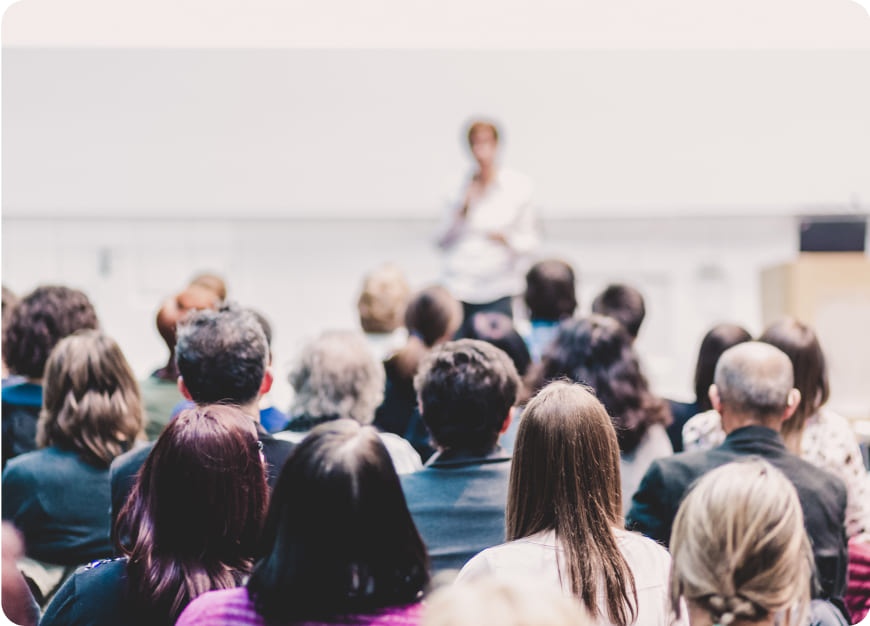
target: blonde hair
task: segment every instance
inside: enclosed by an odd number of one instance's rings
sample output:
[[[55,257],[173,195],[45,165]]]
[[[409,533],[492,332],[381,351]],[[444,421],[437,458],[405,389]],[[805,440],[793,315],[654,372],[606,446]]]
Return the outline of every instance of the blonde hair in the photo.
[[[386,264],[373,271],[365,277],[357,305],[361,326],[364,332],[377,333],[391,332],[403,325],[405,312],[410,295],[410,287],[404,274],[395,264]]]
[[[98,466],[108,467],[113,459],[131,447],[135,439],[141,435],[144,417],[139,387],[128,363],[116,342],[97,330],[80,331],[61,340],[51,353],[45,367],[43,406],[38,420],[36,441],[40,447],[58,445],[75,449],[88,461]]]
[[[421,626],[477,626],[485,623],[498,624],[502,626],[592,626],[595,622],[576,598],[563,594],[559,589],[531,580],[482,577],[440,588],[427,600]]]
[[[726,626],[736,620],[756,621],[785,612],[785,624],[798,624],[805,617],[809,605],[813,563],[812,552],[805,530],[802,510],[795,487],[778,469],[759,458],[724,465],[703,476],[682,503],[676,516],[670,541],[672,559],[670,598],[672,610],[679,618],[681,598],[709,612],[714,623]]]

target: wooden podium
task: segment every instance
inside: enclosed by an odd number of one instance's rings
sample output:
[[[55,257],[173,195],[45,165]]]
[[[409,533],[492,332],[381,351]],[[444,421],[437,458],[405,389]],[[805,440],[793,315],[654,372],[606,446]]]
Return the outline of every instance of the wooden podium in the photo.
[[[816,331],[827,359],[831,388],[830,408],[853,420],[870,420],[870,259],[863,253],[826,253],[814,252],[801,254],[796,261],[762,270],[762,314],[765,327],[782,316],[792,316],[813,326]]]

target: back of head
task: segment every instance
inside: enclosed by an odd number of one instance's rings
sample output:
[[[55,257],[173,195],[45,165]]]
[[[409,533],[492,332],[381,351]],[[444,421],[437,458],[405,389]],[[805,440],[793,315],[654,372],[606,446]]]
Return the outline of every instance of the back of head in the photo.
[[[585,318],[566,320],[560,326],[556,339],[543,356],[538,368],[531,376],[531,388],[539,388],[552,380],[564,377],[591,386],[613,419],[622,452],[632,452],[640,442],[649,425],[656,423],[666,423],[671,419],[666,404],[650,392],[647,380],[642,373],[630,338],[622,325],[611,317],[593,314]]]
[[[577,306],[575,279],[573,268],[566,262],[555,259],[549,259],[534,264],[526,275],[526,287],[524,295],[524,299],[529,311],[529,316],[532,321],[556,321],[573,316]]]
[[[171,623],[189,601],[206,590],[235,587],[250,568],[265,511],[267,494],[264,469],[254,422],[234,406],[210,405],[184,410],[166,426],[144,463],[132,492],[119,516],[116,537],[129,537],[122,549],[129,556],[128,575],[132,601],[146,623]]]
[[[343,418],[318,426],[296,447],[284,466],[273,492],[264,536],[267,554],[257,566],[248,584],[259,612],[267,620],[283,623],[326,619],[340,615],[374,612],[379,609],[415,602],[428,582],[428,560],[424,546],[408,510],[398,477],[376,429]]]
[[[515,366],[503,351],[479,340],[465,339],[446,343],[433,350],[423,361],[414,380],[423,420],[438,447],[445,449],[455,448],[469,450],[478,453],[487,453],[494,447],[504,424],[517,398],[519,379]]]
[[[712,622],[726,626],[735,621],[755,621],[785,614],[786,620],[776,622],[788,625],[799,625],[808,606],[813,565],[812,553],[804,527],[801,505],[795,488],[781,472],[763,460],[751,459],[721,466],[704,475],[683,500],[675,519],[670,540],[672,563],[670,591],[672,609],[679,616],[681,598],[685,599],[691,607],[709,612]]]
[[[220,301],[226,300],[227,296],[227,289],[225,281],[222,277],[216,274],[208,272],[198,274],[191,279],[189,285],[202,287],[211,290],[217,296]]]
[[[632,338],[636,338],[645,316],[645,306],[643,297],[639,291],[633,287],[622,284],[611,284],[594,299],[591,312],[612,317],[620,322],[628,332]]]
[[[221,311],[205,310],[190,313],[178,326],[178,339],[176,349],[176,360],[181,377],[194,402],[201,404],[224,402],[239,405],[247,405],[258,397],[268,363],[269,349],[263,329],[254,315],[247,311],[230,308]]]
[[[729,411],[751,419],[756,422],[779,428],[779,420],[791,400],[791,392],[793,388],[793,378],[791,362],[782,351],[768,344],[754,341],[739,344],[725,351],[718,360],[715,371],[714,380],[722,406],[721,412]]]
[[[164,341],[171,350],[175,348],[177,324],[191,311],[210,309],[216,309],[222,300],[213,288],[194,283],[190,285],[180,292],[163,302],[157,314],[156,321],[157,329]]]
[[[361,326],[364,332],[371,333],[386,333],[391,332],[402,326],[404,322],[405,309],[410,295],[410,286],[403,272],[396,266],[392,264],[386,264],[375,270],[365,277],[357,305]]]
[[[703,338],[699,352],[694,381],[696,400],[699,413],[712,408],[708,393],[710,385],[713,384],[716,363],[723,352],[729,348],[752,339],[751,335],[743,328],[734,324],[717,324]]]
[[[497,624],[501,626],[591,626],[596,623],[577,600],[567,596],[553,587],[531,579],[504,579],[493,577],[484,577],[454,585],[442,587],[428,598],[422,626],[478,626],[482,624]]]
[[[115,341],[96,330],[84,330],[73,334],[61,340],[55,347],[46,363],[44,380],[43,405],[37,426],[37,443],[41,446],[52,445],[75,450],[88,462],[101,467],[107,467],[115,457],[127,450],[141,433],[144,417],[139,388],[129,364]]]
[[[428,348],[451,337],[458,329],[462,322],[462,307],[458,300],[452,296],[448,290],[440,286],[431,286],[420,291],[412,297],[406,309],[405,316],[405,325],[410,333],[420,338]]]
[[[786,421],[783,426],[783,434],[801,431],[807,421],[828,399],[830,391],[825,357],[817,337],[812,327],[793,318],[785,318],[774,323],[766,329],[760,337],[759,341],[775,346],[789,357],[793,367],[794,385],[801,393],[801,399],[793,417]]]
[[[36,289],[15,305],[4,320],[2,350],[5,363],[13,373],[37,380],[42,377],[45,364],[52,349],[63,338],[80,329],[95,329],[99,326],[96,313],[87,296],[81,291],[61,286],[44,286]]]
[[[554,530],[565,555],[559,564],[561,577],[592,614],[598,615],[599,585],[603,580],[609,621],[622,625],[632,623],[636,603],[632,573],[616,544],[613,527],[621,527],[620,456],[616,433],[605,408],[585,386],[558,380],[546,386],[526,406],[518,431],[512,467],[506,514],[507,540],[515,540],[546,530]]]
[[[505,352],[512,360],[520,376],[524,376],[531,364],[531,357],[527,346],[521,335],[517,332],[510,317],[502,313],[483,311],[474,314],[466,328],[465,338],[481,340],[491,344]]]
[[[383,400],[385,380],[384,368],[373,356],[362,334],[357,331],[327,331],[308,343],[303,349],[288,378],[295,392],[290,412],[291,417],[303,417],[307,420],[350,418],[364,424],[371,423],[377,408]]]

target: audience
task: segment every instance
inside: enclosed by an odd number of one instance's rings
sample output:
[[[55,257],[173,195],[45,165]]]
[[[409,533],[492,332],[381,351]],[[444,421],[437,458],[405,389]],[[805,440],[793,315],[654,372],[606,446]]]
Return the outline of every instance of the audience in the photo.
[[[45,364],[54,346],[62,339],[80,329],[95,329],[99,326],[97,316],[89,299],[83,292],[61,286],[43,286],[36,289],[17,303],[3,320],[2,354],[4,362],[12,374],[21,377],[17,383],[2,387],[2,465],[4,469],[9,459],[36,448],[36,424],[42,404],[42,380]]]
[[[521,377],[525,376],[531,364],[531,357],[526,344],[519,332],[515,329],[511,318],[501,313],[484,311],[473,314],[465,328],[464,334],[460,338],[464,338],[481,340],[491,344],[505,352],[511,359]]]
[[[146,459],[130,497],[120,513],[116,535],[128,539],[120,548],[125,558],[97,561],[76,572],[62,587],[49,606],[41,623],[47,626],[86,624],[91,626],[138,625],[172,625],[189,601],[209,590],[237,587],[250,571],[266,509],[267,490],[261,452],[254,423],[237,407],[213,405],[186,410],[168,425]]]
[[[560,592],[552,587],[530,578],[504,579],[492,577],[483,577],[470,581],[465,581],[460,585],[442,587],[427,599],[422,626],[480,626],[484,624],[497,624],[501,626],[592,626],[593,621],[577,600]]]
[[[276,434],[276,438],[298,444],[316,425],[342,418],[353,419],[364,425],[372,423],[376,408],[382,403],[384,392],[384,370],[380,363],[375,360],[363,335],[355,331],[327,331],[308,343],[288,376],[295,393],[286,430]],[[398,474],[404,474],[420,470],[422,466],[420,456],[406,440],[392,433],[384,432],[379,435],[390,456]]]
[[[135,377],[116,342],[95,330],[84,330],[62,339],[53,350],[45,366],[43,407],[38,421],[36,438],[40,449],[11,459],[2,476],[2,518],[13,522],[23,534],[27,556],[33,560],[25,573],[36,587],[37,600],[43,602],[56,586],[65,569],[50,566],[76,566],[94,559],[111,556],[109,507],[110,503],[109,464],[142,434],[143,411]]]
[[[619,476],[620,456],[616,433],[604,406],[583,386],[566,382],[553,382],[537,394],[526,406],[517,436],[507,502],[506,526],[508,543],[482,551],[461,570],[458,582],[486,574],[502,577],[524,575],[566,590],[579,599],[597,624],[669,624],[666,583],[670,561],[668,552],[651,540],[624,530]]]
[[[566,262],[556,259],[549,259],[535,263],[525,276],[526,285],[524,299],[528,312],[528,326],[524,328],[518,326],[527,344],[532,361],[536,363],[540,361],[545,350],[555,337],[560,322],[573,316],[577,307],[576,282],[573,268]]]
[[[183,395],[198,405],[221,403],[237,407],[255,423],[258,438],[263,447],[268,483],[273,485],[282,466],[293,447],[291,443],[277,439],[265,431],[259,423],[259,397],[270,389],[273,377],[267,365],[269,352],[267,340],[260,324],[251,312],[228,307],[222,311],[204,310],[188,314],[178,327],[178,337],[175,355],[180,376],[179,386]],[[144,462],[150,450],[150,446],[142,446],[123,455],[113,462],[110,473],[113,515],[117,515],[131,490],[136,473]]]
[[[156,370],[146,379],[140,382],[145,406],[149,421],[146,432],[150,440],[155,440],[169,420],[174,407],[183,399],[178,389],[177,381],[179,374],[175,359],[176,341],[176,326],[191,311],[217,308],[221,300],[215,290],[217,285],[192,283],[187,288],[165,301],[158,312],[156,322],[157,328],[169,351],[169,356],[166,365]]]
[[[414,626],[419,624],[422,592],[429,580],[426,551],[407,508],[395,470],[376,430],[352,420],[340,419],[317,426],[295,450],[283,468],[273,494],[264,535],[266,554],[256,567],[245,587],[207,593],[191,603],[178,620],[177,626],[296,624],[320,624],[386,626]]]
[[[446,343],[434,349],[423,362],[414,382],[418,395],[422,418],[438,450],[422,471],[401,477],[410,510],[428,548],[434,571],[461,568],[476,552],[504,541],[505,511],[511,457],[499,445],[499,436],[509,426],[519,384],[516,368],[504,352],[483,341],[465,339]]]
[[[420,363],[432,348],[451,339],[458,330],[463,319],[461,304],[442,286],[430,286],[416,293],[408,304],[405,314],[405,324],[410,335],[406,345],[385,362],[386,382],[383,404],[377,409],[374,423],[380,430],[393,433],[408,439],[425,461],[435,452],[419,415],[413,381]]]
[[[632,495],[636,490],[644,473],[653,460],[671,455],[672,449],[664,427],[671,418],[666,404],[650,392],[647,381],[642,373],[630,338],[623,327],[614,319],[599,315],[592,315],[586,318],[568,320],[563,322],[554,341],[544,354],[542,361],[531,374],[528,389],[539,389],[553,379],[564,378],[590,386],[613,420],[621,452],[621,489],[624,512],[628,510]]]
[[[710,394],[712,405],[722,417],[722,425],[727,435],[724,443],[710,450],[687,452],[653,462],[635,495],[626,526],[663,543],[668,542],[679,503],[694,481],[716,467],[747,456],[760,456],[782,471],[796,488],[803,510],[807,532],[811,540],[820,585],[819,596],[837,601],[844,592],[847,561],[845,533],[846,488],[839,478],[814,466],[788,451],[780,435],[784,422],[793,416],[800,402],[800,391],[795,389],[791,361],[783,352],[771,345],[758,342],[745,342],[731,348],[722,354],[717,364]]]
[[[694,381],[695,401],[688,403],[669,401],[673,421],[667,428],[667,432],[675,452],[683,451],[683,426],[695,415],[712,409],[709,398],[709,388],[713,381],[715,366],[718,359],[725,350],[738,344],[752,339],[751,335],[743,328],[734,324],[718,324],[708,331],[702,340],[695,370]]]
[[[633,342],[637,337],[646,312],[644,300],[640,292],[632,286],[621,284],[610,284],[593,300],[592,307],[593,313],[611,317],[620,322],[629,334]]]
[[[2,527],[2,558],[0,562],[2,566],[2,580],[0,584],[3,614],[12,622],[21,626],[35,626],[39,620],[40,610],[25,579],[17,567],[17,563],[24,555],[23,541],[19,533],[11,523],[3,522]]]
[[[404,274],[396,265],[388,263],[376,269],[365,276],[357,304],[360,324],[374,356],[378,361],[384,361],[389,358],[406,343],[408,334],[404,324],[405,311],[410,297],[410,286]]]
[[[802,626],[809,610],[812,569],[812,552],[804,527],[804,519],[798,494],[788,478],[765,460],[748,459],[717,467],[702,477],[683,500],[676,515],[670,540],[670,547],[673,560],[670,587],[671,608],[678,617],[687,607],[690,626],[749,623],[759,626]]]

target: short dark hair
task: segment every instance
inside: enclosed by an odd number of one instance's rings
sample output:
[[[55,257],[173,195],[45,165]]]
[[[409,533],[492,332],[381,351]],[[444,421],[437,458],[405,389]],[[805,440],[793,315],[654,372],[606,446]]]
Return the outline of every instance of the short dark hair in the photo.
[[[496,444],[501,429],[516,400],[520,381],[516,368],[505,352],[485,342],[471,339],[446,342],[434,350],[424,359],[414,380],[423,420],[435,442],[441,448],[466,448],[475,452],[488,452]]]
[[[269,347],[261,324],[251,312],[232,307],[220,311],[206,310],[192,312],[179,323],[177,333],[176,360],[180,375],[193,400],[198,404],[224,402],[240,405],[248,404],[257,397],[264,377],[268,361]]]
[[[722,353],[735,345],[752,340],[751,334],[742,327],[734,324],[717,324],[703,338],[699,351],[694,380],[697,410],[701,412],[713,409],[709,396],[709,388],[713,383],[716,364]]]
[[[27,295],[12,308],[4,320],[2,354],[7,365],[13,373],[36,379],[41,378],[49,355],[56,344],[63,338],[78,330],[98,328],[97,315],[88,297],[81,291],[63,286],[42,286]]]
[[[531,357],[527,346],[522,337],[514,327],[512,319],[503,313],[491,311],[481,311],[472,315],[465,329],[464,338],[481,340],[491,344],[505,352],[512,360],[520,376],[525,375],[531,364]]]
[[[145,624],[172,624],[189,601],[204,591],[236,587],[251,568],[265,514],[268,492],[255,424],[236,407],[213,405],[185,409],[164,429],[144,463],[131,493],[116,522],[115,537],[128,537],[119,548],[129,559],[127,569],[130,603]]]
[[[410,333],[419,337],[427,347],[431,347],[446,335],[457,330],[462,322],[462,308],[460,303],[446,288],[437,285],[425,288],[416,293],[409,302],[405,311],[405,325]]]
[[[258,612],[270,623],[319,621],[340,615],[368,613],[391,606],[416,602],[429,579],[426,549],[410,514],[392,461],[376,430],[349,419],[340,419],[317,426],[293,451],[284,466],[273,491],[264,534],[266,554],[256,567],[247,586]]]
[[[555,339],[545,352],[540,363],[529,376],[529,388],[536,391],[555,379],[564,378],[590,386],[613,420],[622,453],[630,453],[638,446],[648,427],[655,423],[669,424],[671,415],[666,403],[651,393],[647,380],[641,371],[631,340],[625,328],[616,319],[594,314],[587,317],[562,321]]]
[[[557,259],[547,259],[534,264],[525,275],[526,287],[524,295],[524,299],[529,311],[529,316],[532,320],[557,321],[572,316],[577,306],[575,276],[573,269],[568,263]]]
[[[636,288],[623,284],[611,284],[595,298],[592,304],[592,312],[614,318],[622,324],[632,338],[636,338],[645,316],[645,306],[643,296]]]

